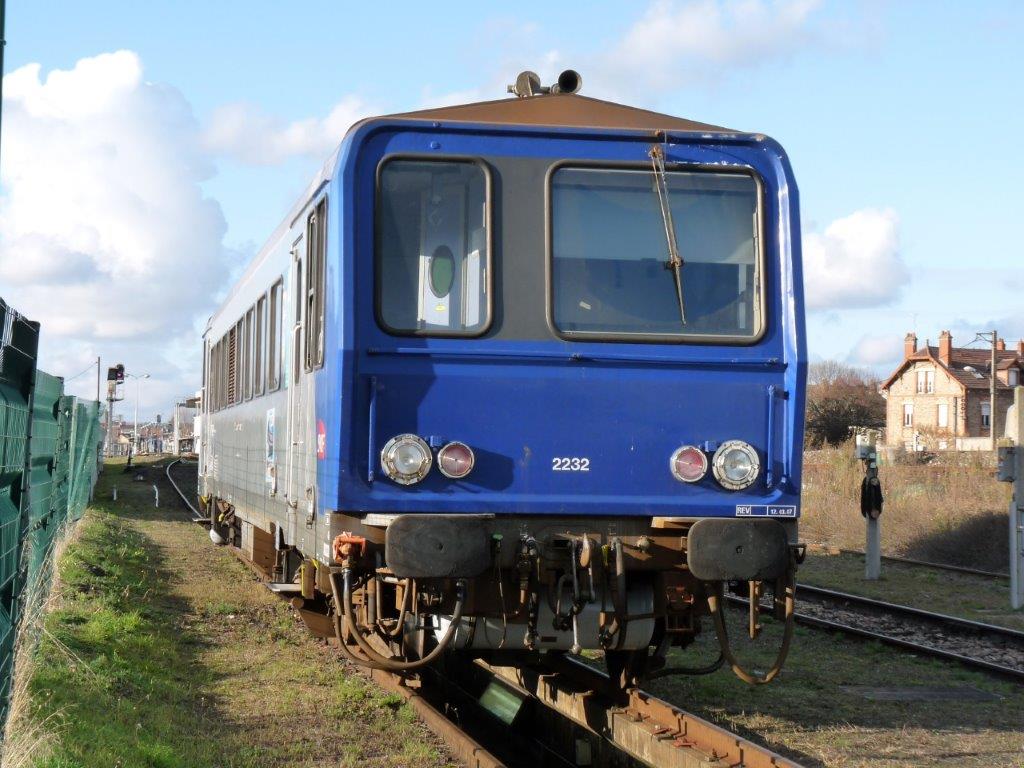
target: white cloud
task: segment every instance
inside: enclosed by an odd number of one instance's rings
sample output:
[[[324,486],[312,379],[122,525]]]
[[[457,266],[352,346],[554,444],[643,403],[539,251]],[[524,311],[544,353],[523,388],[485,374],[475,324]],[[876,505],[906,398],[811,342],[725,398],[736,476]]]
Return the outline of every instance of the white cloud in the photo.
[[[847,358],[853,364],[875,368],[880,366],[884,367],[893,365],[903,358],[903,337],[897,332],[884,335],[866,335],[861,337],[854,346]]]
[[[269,115],[254,105],[245,103],[228,104],[217,109],[203,132],[202,141],[204,148],[211,152],[253,165],[274,165],[294,156],[303,156],[323,160],[338,146],[350,126],[359,120],[375,113],[374,108],[355,96],[348,96],[339,101],[324,118],[308,118],[287,123],[279,118]]]
[[[803,242],[804,276],[807,307],[811,310],[879,307],[895,301],[911,278],[900,253],[898,218],[894,211],[868,208],[832,222],[823,233],[804,233]]]
[[[9,303],[28,317],[42,322],[41,367],[57,375],[75,375],[100,353],[105,365],[123,361],[130,370],[151,372],[146,403],[196,389],[201,356],[194,325],[206,318],[236,256],[222,246],[226,225],[218,203],[203,196],[200,185],[214,170],[200,146],[198,125],[185,98],[171,87],[145,81],[139,56],[128,50],[82,59],[70,70],[55,70],[43,77],[38,63],[22,67],[4,78],[4,155],[0,209],[0,290]],[[94,376],[85,375],[74,382],[71,391],[95,394]],[[187,340],[188,354],[179,354],[178,340]]]
[[[726,71],[750,67],[770,59],[787,58],[814,39],[813,17],[820,0],[695,0],[680,3],[669,0],[655,0],[615,46],[598,60],[603,81],[621,88],[642,83],[649,87],[677,86],[687,81],[717,79]]]

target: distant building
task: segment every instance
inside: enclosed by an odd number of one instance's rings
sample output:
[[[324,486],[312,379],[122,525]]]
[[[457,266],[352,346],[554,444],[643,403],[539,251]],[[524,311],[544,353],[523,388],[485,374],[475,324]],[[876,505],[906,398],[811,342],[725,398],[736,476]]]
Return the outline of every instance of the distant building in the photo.
[[[881,392],[887,400],[886,443],[892,447],[902,447],[908,450],[987,450],[991,448],[991,415],[990,411],[991,347],[955,348],[949,330],[940,334],[938,346],[926,345],[918,350],[916,334],[910,333],[905,336],[905,359],[881,386]],[[996,385],[997,393],[996,405],[997,427],[1000,435],[1005,424],[1007,410],[1013,399],[1012,388],[1024,382],[1024,341],[1018,341],[1015,349],[1006,349],[1005,340],[997,341]]]
[[[137,450],[138,454],[146,454],[170,452],[173,436],[173,426],[169,423],[164,423],[158,414],[157,421],[139,425]]]
[[[175,455],[187,454],[195,452],[195,427],[199,410],[199,397],[196,396],[177,403],[172,414],[173,436],[170,451]]]

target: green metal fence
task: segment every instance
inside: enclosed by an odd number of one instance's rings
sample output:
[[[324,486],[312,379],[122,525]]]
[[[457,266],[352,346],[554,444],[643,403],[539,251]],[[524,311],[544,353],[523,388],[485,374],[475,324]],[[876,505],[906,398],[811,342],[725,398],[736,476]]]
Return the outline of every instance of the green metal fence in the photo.
[[[27,321],[0,299],[0,739],[6,719],[12,680],[14,655],[24,616],[44,601],[51,578],[53,548],[65,524],[80,518],[91,495],[98,473],[101,442],[100,404],[64,395],[62,379],[36,369],[40,324]]]

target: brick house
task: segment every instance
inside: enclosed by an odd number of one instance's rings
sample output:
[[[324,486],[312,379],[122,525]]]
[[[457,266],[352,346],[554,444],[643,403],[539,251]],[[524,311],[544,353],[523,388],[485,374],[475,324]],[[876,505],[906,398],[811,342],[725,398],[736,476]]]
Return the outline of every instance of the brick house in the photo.
[[[991,448],[990,380],[991,348],[955,348],[949,330],[940,334],[938,347],[927,344],[918,350],[916,334],[906,335],[904,360],[881,386],[880,391],[887,401],[886,442],[890,447],[901,447],[911,450],[987,450]],[[1015,349],[1007,349],[1003,339],[997,341],[996,382],[996,422],[997,436],[1001,435],[1005,426],[1006,413],[1013,400],[1012,388],[1024,382],[1024,341],[1018,341]]]

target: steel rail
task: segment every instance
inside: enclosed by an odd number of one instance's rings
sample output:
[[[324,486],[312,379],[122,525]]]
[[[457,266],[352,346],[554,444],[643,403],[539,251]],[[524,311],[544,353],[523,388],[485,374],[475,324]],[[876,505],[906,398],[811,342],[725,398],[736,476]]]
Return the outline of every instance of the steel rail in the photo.
[[[463,725],[475,719],[469,712],[474,710],[492,725],[486,744],[496,743],[495,751],[512,765],[594,765],[645,766],[655,768],[720,768],[727,765],[748,768],[801,768],[797,763],[639,689],[618,690],[605,673],[567,655],[556,654],[525,665],[507,666],[450,655],[443,665],[432,667],[419,677],[421,695],[435,699],[441,709],[461,715]],[[505,691],[506,705],[498,708],[506,719],[500,721],[484,702],[498,688]]]
[[[755,743],[637,688],[619,691],[605,673],[569,655],[560,655],[538,666],[540,673],[530,691],[544,704],[586,728],[603,727],[598,733],[619,750],[647,765],[668,768],[687,766],[741,766],[745,768],[800,768],[799,764],[778,754],[767,747]],[[523,680],[523,670],[509,667],[494,669],[497,674]]]
[[[1009,574],[1005,573],[930,561],[887,555],[880,555],[883,560],[904,564],[931,568],[953,572],[992,578],[1009,579]],[[840,548],[840,553],[865,556],[865,552],[861,550]]]
[[[794,618],[798,624],[821,630],[836,632],[879,642],[923,655],[957,662],[965,666],[980,669],[993,674],[1020,682],[1024,680],[1024,669],[1007,666],[942,648],[838,621],[810,615],[797,611]],[[797,593],[834,593],[834,601],[844,601],[887,612],[889,616],[904,617],[946,628],[964,629],[977,634],[990,634],[1015,643],[1024,643],[1024,633],[1011,629],[925,611],[907,606],[892,604],[839,592],[800,585]],[[749,606],[748,599],[731,595],[727,598],[735,605]],[[770,614],[774,611],[771,605],[761,604],[760,613]]]
[[[953,627],[973,632],[980,635],[992,635],[1024,646],[1024,631],[950,615],[926,610],[835,590],[803,584],[798,587],[803,594],[815,596],[825,600],[845,602],[867,608],[880,609],[888,613],[917,619],[944,627]]]
[[[193,505],[174,480],[171,474],[171,468],[183,460],[178,458],[168,464],[165,468],[165,474],[170,484],[182,501],[186,504],[193,514],[193,521],[196,522],[205,519],[201,513]]]

